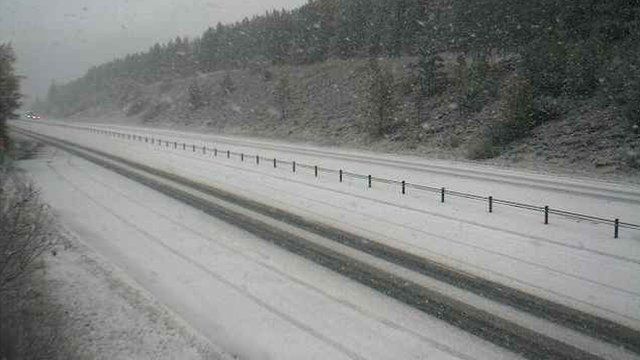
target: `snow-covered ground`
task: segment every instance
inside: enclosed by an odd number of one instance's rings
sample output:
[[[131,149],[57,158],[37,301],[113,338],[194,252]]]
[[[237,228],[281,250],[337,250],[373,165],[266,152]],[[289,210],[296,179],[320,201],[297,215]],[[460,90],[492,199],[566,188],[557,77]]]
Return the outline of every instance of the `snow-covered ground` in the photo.
[[[255,359],[504,359],[518,358],[504,350],[308,261],[148,188],[73,156],[58,151],[44,158],[29,161],[24,166],[42,188],[44,198],[71,234],[119,268],[113,275],[137,283],[203,336],[233,356]],[[91,139],[67,132],[56,134],[113,150],[106,139],[96,137]],[[189,163],[177,156],[172,163],[200,167],[200,159]],[[206,168],[219,175],[226,168],[208,162]],[[116,148],[126,151],[136,150],[120,142]],[[251,180],[267,180],[274,174],[266,174]],[[150,161],[156,152],[149,147]],[[157,152],[163,158],[169,154]]]
[[[100,255],[83,245],[83,241],[68,233],[63,235],[66,239],[63,246],[58,246],[56,256],[46,254],[43,278],[46,283],[46,295],[52,302],[61,307],[60,324],[57,330],[58,346],[64,346],[65,355],[72,358],[85,359],[200,359],[222,360],[231,358],[221,349],[216,348],[157,300],[142,287]],[[44,315],[52,309],[44,309]]]
[[[173,148],[98,135],[82,131],[32,123],[33,129],[173,172],[322,221],[495,281],[640,329],[640,284],[633,274],[640,274],[640,232],[622,229],[620,239],[612,239],[612,227],[551,217],[550,225],[543,225],[542,214],[497,206],[493,214],[486,212],[486,204],[450,196],[445,204],[441,204],[437,194],[410,189],[408,195],[402,196],[397,186],[375,183],[373,189],[368,189],[365,180],[348,178],[341,185],[335,175],[322,174],[317,180],[310,169],[299,169],[294,175],[291,168],[281,166],[276,169],[269,163],[256,164],[255,158],[247,156],[242,163],[239,158],[213,157],[211,153]],[[504,199],[544,204],[594,215],[610,214],[632,223],[640,223],[640,203],[636,194],[640,194],[635,186],[508,172],[472,178],[413,170],[322,155],[295,154],[290,147],[281,153],[272,149],[268,154],[264,148],[249,149],[245,143],[241,148],[248,154],[275,155],[279,158],[386,177],[401,173],[398,177],[420,184],[448,184],[455,190],[491,194],[501,193]],[[202,135],[170,133],[170,140],[187,142]],[[230,148],[229,144],[207,142],[209,147]],[[498,182],[501,175],[507,180],[519,179],[520,184]],[[480,174],[482,169],[470,168],[471,173]],[[416,161],[395,156],[400,161]],[[457,165],[459,171],[465,171],[465,166]],[[568,188],[576,191],[562,191]]]

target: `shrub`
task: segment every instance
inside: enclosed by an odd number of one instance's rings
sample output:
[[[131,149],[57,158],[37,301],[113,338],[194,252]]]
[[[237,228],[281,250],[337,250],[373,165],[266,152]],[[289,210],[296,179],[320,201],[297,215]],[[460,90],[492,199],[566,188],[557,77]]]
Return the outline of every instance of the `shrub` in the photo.
[[[467,157],[474,160],[480,160],[485,159],[492,158],[499,155],[499,150],[492,141],[492,138],[485,133],[481,136],[470,141],[469,145],[467,147]]]
[[[388,65],[381,66],[377,59],[371,59],[366,67],[364,86],[361,92],[365,101],[361,102],[360,121],[366,133],[372,138],[379,138],[390,133],[394,127],[396,122],[394,117],[399,105],[395,95],[394,88],[395,81],[392,73]]]
[[[623,150],[623,158],[626,164],[630,167],[634,169],[640,169],[640,150],[629,147]]]
[[[498,81],[490,65],[484,56],[477,57],[468,65],[464,58],[459,58],[455,73],[457,78],[460,108],[463,112],[472,113],[480,111],[485,105],[489,99],[497,96],[499,85]]]
[[[533,92],[531,84],[528,79],[520,76],[515,76],[507,81],[502,90],[502,98],[500,108],[499,119],[490,126],[490,134],[495,144],[500,145],[505,145],[512,141],[528,135],[531,129],[536,125],[534,119]]]
[[[603,60],[603,54],[597,41],[568,42],[557,35],[550,35],[538,38],[526,48],[523,54],[523,63],[526,75],[531,81],[536,93],[555,97],[562,96],[578,97],[591,95],[598,87],[600,70]]]
[[[131,117],[139,114],[144,110],[147,105],[147,100],[141,99],[134,101],[125,111],[126,116]]]
[[[533,106],[533,116],[535,124],[539,125],[549,121],[559,120],[566,112],[564,104],[559,100],[555,98],[546,96],[542,96],[534,99]]]
[[[192,109],[196,110],[200,108],[205,105],[205,98],[204,94],[202,90],[198,84],[197,81],[193,81],[188,88],[188,101],[192,108]]]
[[[529,80],[521,76],[515,76],[508,80],[503,87],[501,91],[502,97],[498,119],[487,125],[480,136],[468,144],[468,157],[472,159],[483,159],[495,157],[500,153],[500,149],[511,142],[529,134],[536,124],[534,114],[533,90]]]
[[[167,110],[172,106],[167,102],[163,101],[151,107],[142,115],[142,119],[145,121],[149,121],[154,119],[156,118],[162,113]]]

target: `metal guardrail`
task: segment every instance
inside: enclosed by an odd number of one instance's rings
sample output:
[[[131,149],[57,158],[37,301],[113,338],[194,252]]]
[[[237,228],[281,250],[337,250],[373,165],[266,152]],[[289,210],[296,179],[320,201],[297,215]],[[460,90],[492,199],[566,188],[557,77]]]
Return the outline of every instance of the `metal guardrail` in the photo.
[[[488,206],[488,210],[491,214],[496,204],[537,212],[544,214],[544,224],[548,224],[550,214],[574,220],[588,221],[597,224],[605,224],[613,227],[614,233],[614,238],[619,238],[619,232],[621,228],[635,230],[640,230],[640,224],[622,222],[618,219],[610,219],[574,212],[557,209],[546,206],[540,206],[495,198],[491,196],[485,196],[438,187],[424,185],[354,173],[341,169],[337,170],[291,161],[279,160],[275,158],[262,157],[258,154],[249,154],[216,148],[210,148],[205,145],[198,146],[184,142],[171,141],[167,138],[143,136],[137,134],[106,130],[97,128],[76,126],[67,124],[46,124],[48,125],[66,127],[87,131],[97,134],[107,135],[117,138],[154,144],[170,148],[194,152],[200,151],[204,154],[211,154],[215,157],[238,158],[242,161],[253,161],[257,164],[270,163],[275,168],[279,166],[290,166],[294,173],[299,169],[314,170],[314,176],[318,177],[322,174],[329,174],[338,175],[339,182],[343,182],[346,177],[367,181],[368,187],[372,187],[374,182],[400,186],[402,195],[407,195],[409,189],[435,193],[440,195],[440,200],[443,204],[448,196],[463,198],[471,200],[486,202]]]

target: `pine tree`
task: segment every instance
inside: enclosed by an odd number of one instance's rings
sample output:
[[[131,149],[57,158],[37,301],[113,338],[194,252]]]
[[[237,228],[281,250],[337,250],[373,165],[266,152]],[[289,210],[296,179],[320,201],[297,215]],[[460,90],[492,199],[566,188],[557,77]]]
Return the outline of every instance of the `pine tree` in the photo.
[[[361,124],[370,137],[376,139],[388,134],[393,127],[395,122],[394,116],[398,107],[398,102],[394,93],[394,77],[389,67],[385,65],[381,66],[377,59],[371,58],[368,63],[366,71],[366,78],[364,92],[364,101],[361,112]]]
[[[438,91],[439,72],[442,65],[442,60],[438,55],[434,46],[430,39],[425,39],[424,44],[418,49],[419,54],[418,65],[420,84],[420,91],[422,96],[425,97],[433,96]]]
[[[14,65],[16,59],[11,45],[7,44],[0,44],[0,153],[4,152],[8,146],[9,142],[6,126],[6,121],[17,116],[15,112],[20,106],[21,95],[19,91],[20,85],[20,77],[15,74]]]
[[[292,97],[291,81],[289,73],[286,70],[281,73],[275,88],[274,91],[274,97],[277,105],[280,112],[281,118],[280,120],[284,121],[288,119],[290,105]]]

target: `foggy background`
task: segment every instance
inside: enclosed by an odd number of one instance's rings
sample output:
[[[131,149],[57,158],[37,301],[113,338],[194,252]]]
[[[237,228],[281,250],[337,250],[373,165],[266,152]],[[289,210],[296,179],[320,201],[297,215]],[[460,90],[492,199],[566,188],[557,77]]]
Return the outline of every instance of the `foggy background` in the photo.
[[[88,68],[127,54],[145,50],[157,42],[165,42],[178,36],[196,37],[201,35],[207,27],[214,26],[219,22],[228,23],[261,14],[270,9],[292,8],[304,4],[305,0],[110,0],[0,0],[0,42],[11,42],[18,57],[17,71],[26,78],[22,84],[22,91],[27,97],[24,102],[28,104],[37,96],[44,97],[51,81],[64,82],[83,75]]]

